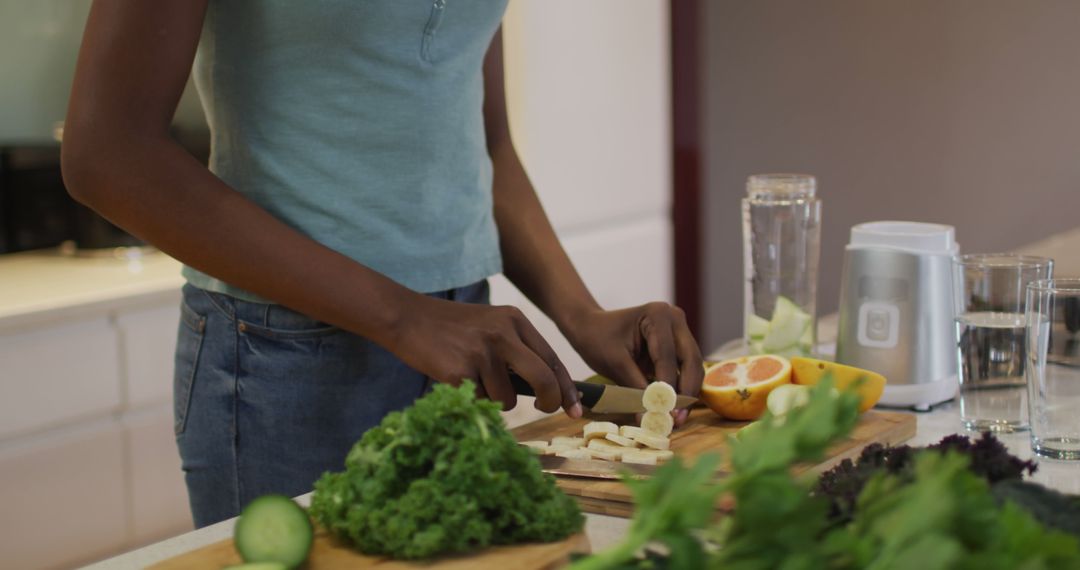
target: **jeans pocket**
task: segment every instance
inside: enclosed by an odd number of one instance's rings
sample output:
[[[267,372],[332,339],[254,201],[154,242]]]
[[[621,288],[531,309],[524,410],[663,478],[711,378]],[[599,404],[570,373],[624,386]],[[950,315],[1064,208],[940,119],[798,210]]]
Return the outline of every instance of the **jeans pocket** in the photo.
[[[206,327],[206,317],[199,314],[185,302],[181,302],[181,316],[178,332],[174,371],[174,430],[177,436],[184,432],[191,401],[192,394]]]
[[[242,307],[237,317],[237,325],[240,333],[278,340],[297,340],[316,339],[344,332],[340,328],[304,315],[280,305],[249,305]],[[248,317],[258,316],[258,319],[242,318],[241,314]]]

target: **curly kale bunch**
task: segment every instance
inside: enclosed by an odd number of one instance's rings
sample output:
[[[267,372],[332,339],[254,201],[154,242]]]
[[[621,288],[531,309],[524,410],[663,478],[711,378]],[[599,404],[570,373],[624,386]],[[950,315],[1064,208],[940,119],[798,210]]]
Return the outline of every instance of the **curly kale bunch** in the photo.
[[[506,430],[496,403],[476,399],[474,385],[467,381],[459,388],[440,385],[405,411],[389,413],[379,425],[365,433],[346,457],[344,472],[325,473],[316,484],[309,511],[313,518],[337,536],[365,553],[403,559],[417,559],[473,550],[492,545],[561,540],[581,530],[584,519],[576,503],[557,488],[552,477],[543,473],[531,451],[516,444],[511,434]]]
[[[880,472],[897,475],[908,482],[914,478],[914,458],[920,449],[904,445],[892,447],[874,443],[864,448],[855,462],[846,459],[838,465],[822,474],[814,491],[816,495],[827,497],[831,500],[831,517],[838,522],[848,521],[855,510],[857,498],[870,479]],[[924,448],[944,454],[951,452],[969,458],[969,471],[993,485],[1001,481],[1020,481],[1025,471],[1031,475],[1038,466],[1030,461],[1024,461],[1009,454],[1006,447],[989,433],[985,431],[978,440],[972,440],[963,435],[951,435],[944,438],[938,443]]]

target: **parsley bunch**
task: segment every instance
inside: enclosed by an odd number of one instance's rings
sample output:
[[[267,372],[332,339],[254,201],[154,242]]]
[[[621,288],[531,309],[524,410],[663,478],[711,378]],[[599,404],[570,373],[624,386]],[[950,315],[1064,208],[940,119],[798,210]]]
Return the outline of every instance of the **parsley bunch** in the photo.
[[[342,472],[324,474],[316,484],[309,511],[312,517],[340,539],[366,553],[404,559],[417,559],[473,550],[492,545],[561,540],[581,530],[584,520],[576,503],[557,488],[552,477],[543,473],[531,451],[516,444],[512,435],[506,430],[496,403],[477,399],[471,381],[458,388],[440,385],[405,411],[388,414],[380,425],[366,432],[349,453]]]

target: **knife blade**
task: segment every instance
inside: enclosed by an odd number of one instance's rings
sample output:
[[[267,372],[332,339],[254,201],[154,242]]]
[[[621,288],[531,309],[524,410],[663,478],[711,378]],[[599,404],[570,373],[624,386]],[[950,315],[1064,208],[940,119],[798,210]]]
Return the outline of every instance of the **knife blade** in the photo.
[[[637,413],[645,411],[642,401],[644,390],[608,384],[604,384],[582,381],[573,381],[579,392],[582,406],[597,414],[614,414]],[[511,371],[510,376],[511,384],[518,395],[535,396],[535,392],[525,379]],[[699,399],[684,395],[677,395],[675,408],[679,409],[686,408],[696,403]]]

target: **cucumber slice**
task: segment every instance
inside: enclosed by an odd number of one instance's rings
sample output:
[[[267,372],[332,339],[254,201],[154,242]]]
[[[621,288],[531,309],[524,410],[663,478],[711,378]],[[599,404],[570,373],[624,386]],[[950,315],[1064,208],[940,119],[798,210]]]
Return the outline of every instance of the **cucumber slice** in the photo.
[[[769,327],[769,321],[755,314],[751,314],[747,316],[746,329],[746,333],[749,338],[753,340],[760,340],[767,334]]]
[[[779,350],[786,349],[796,344],[809,326],[813,317],[805,312],[786,297],[781,296],[776,299],[776,304],[768,332],[763,339],[763,345],[765,350],[770,353]]]
[[[254,500],[243,510],[236,524],[234,534],[234,543],[243,560],[248,563],[268,562],[280,564],[287,568],[297,567],[306,560],[313,542],[313,532],[311,522],[305,511],[290,498],[280,495],[265,495]]]
[[[278,562],[254,562],[252,563],[246,563],[235,565],[226,566],[221,570],[289,570],[285,565]]]

